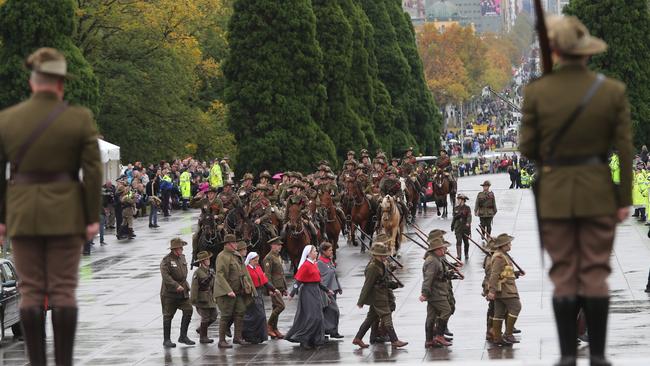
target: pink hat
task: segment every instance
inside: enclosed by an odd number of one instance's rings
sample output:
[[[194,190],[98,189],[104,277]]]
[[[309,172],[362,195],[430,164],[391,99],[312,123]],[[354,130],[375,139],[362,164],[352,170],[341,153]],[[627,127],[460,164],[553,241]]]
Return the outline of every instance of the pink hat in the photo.
[[[203,182],[199,184],[199,191],[204,192],[204,193],[208,191],[210,187],[208,182]]]

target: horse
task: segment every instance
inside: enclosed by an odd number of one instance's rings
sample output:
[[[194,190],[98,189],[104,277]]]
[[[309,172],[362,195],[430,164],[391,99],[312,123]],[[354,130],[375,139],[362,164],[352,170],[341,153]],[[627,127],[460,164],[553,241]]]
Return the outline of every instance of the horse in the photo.
[[[381,214],[380,229],[392,240],[389,240],[389,249],[392,256],[395,256],[400,247],[402,233],[404,232],[404,223],[401,217],[397,204],[392,196],[386,195],[382,200],[380,205],[381,209]]]
[[[447,218],[448,214],[448,206],[447,197],[450,193],[450,179],[443,173],[440,171],[435,174],[433,181],[433,196],[436,203],[437,216],[441,216],[440,208],[443,207],[442,218]]]
[[[416,183],[417,177],[409,177],[406,181],[406,189],[405,191],[406,195],[406,199],[409,209],[411,222],[414,222],[417,211],[420,201],[420,194],[416,188]]]
[[[224,229],[227,233],[234,234],[239,237],[243,236],[242,235],[242,227],[246,219],[246,215],[243,207],[239,206],[231,209],[226,213],[224,221]]]
[[[334,256],[336,256],[336,251],[338,247],[338,239],[342,228],[342,224],[339,220],[336,209],[329,191],[321,191],[320,194],[319,199],[321,203],[321,211],[325,212],[321,215],[325,222],[325,229],[324,231],[327,237],[329,243],[331,243],[333,247]]]
[[[356,226],[371,238],[374,232],[372,223],[372,210],[368,199],[361,189],[359,184],[356,182],[348,182],[347,186],[347,190],[350,196],[350,208],[351,206],[350,223],[349,238],[348,243],[351,243],[354,247],[358,245],[356,241]],[[361,252],[365,252],[365,246],[361,245]],[[370,239],[369,248],[372,244],[372,239]]]
[[[203,208],[202,210],[199,229],[193,236],[192,241],[192,265],[196,259],[197,254],[201,251],[206,251],[212,254],[210,261],[210,267],[215,269],[216,257],[223,249],[223,245],[221,231],[215,216],[209,213],[209,210]]]
[[[307,226],[302,220],[301,209],[300,205],[295,204],[289,206],[287,209],[287,213],[288,219],[281,235],[285,237],[284,241],[286,250],[293,267],[294,273],[297,271],[298,266],[304,247],[310,244],[312,240],[309,228]]]

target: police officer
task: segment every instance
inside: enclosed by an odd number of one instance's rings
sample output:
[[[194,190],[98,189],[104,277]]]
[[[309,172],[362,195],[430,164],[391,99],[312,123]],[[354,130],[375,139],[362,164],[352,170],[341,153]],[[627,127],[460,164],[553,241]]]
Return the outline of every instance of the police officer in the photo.
[[[514,326],[516,321],[521,310],[521,304],[515,280],[516,276],[512,262],[506,253],[511,250],[511,243],[514,238],[506,234],[501,234],[491,243],[494,250],[491,259],[487,299],[494,302],[494,316],[492,326],[492,332],[493,342],[498,345],[507,345],[520,342],[513,336]],[[505,320],[506,327],[505,333],[502,337],[502,326]],[[573,322],[575,325],[575,318]]]
[[[443,240],[443,238],[439,237],[428,241],[429,247],[425,255],[425,260],[423,266],[423,280],[421,294],[419,298],[421,302],[427,301],[427,315],[425,323],[425,348],[429,348],[435,346],[449,346],[452,344],[444,338],[444,334],[447,327],[447,322],[451,315],[451,310],[448,298],[448,271],[441,259],[446,254],[446,247],[451,244]]]
[[[357,302],[357,306],[361,309],[365,305],[371,306],[365,319],[352,342],[361,348],[368,348],[369,346],[363,342],[363,337],[373,324],[379,321],[388,333],[393,347],[398,348],[406,346],[409,343],[399,340],[395,331],[392,320],[392,311],[390,305],[390,290],[398,287],[396,283],[389,278],[386,259],[390,254],[388,248],[378,236],[369,252],[373,258],[364,270],[365,281]],[[385,235],[382,240],[389,240]]]
[[[552,51],[559,65],[554,72],[530,84],[525,91],[520,141],[520,150],[524,156],[541,164],[538,195],[540,224],[543,245],[549,254],[553,263],[550,277],[555,286],[553,304],[559,335],[563,365],[575,365],[577,352],[575,319],[579,302],[585,311],[590,341],[590,360],[592,365],[607,365],[605,358],[605,345],[609,303],[609,291],[606,281],[611,271],[609,262],[613,244],[616,224],[628,217],[631,200],[633,150],[630,111],[624,84],[616,80],[599,77],[587,68],[589,57],[603,52],[608,48],[604,41],[590,35],[588,30],[576,17],[557,17],[548,20],[549,39]],[[620,186],[613,188],[611,172],[607,165],[606,156],[612,147],[617,148],[620,161]],[[591,89],[595,90],[591,99],[569,128],[561,133],[561,139],[554,143],[555,136]],[[548,147],[556,145],[555,154],[550,157]]]
[[[468,260],[469,254],[469,241],[467,236],[471,236],[471,208],[465,204],[468,199],[468,197],[463,194],[458,194],[456,198],[457,200],[457,206],[454,207],[451,228],[454,232],[456,236],[457,259],[461,260],[462,256],[461,255],[462,245],[464,242],[465,259]]]
[[[77,306],[75,291],[77,286],[81,248],[86,240],[90,240],[99,232],[99,215],[101,202],[102,168],[97,140],[97,130],[90,111],[82,107],[72,107],[63,102],[65,80],[68,75],[65,57],[57,50],[50,48],[40,48],[27,58],[26,65],[31,71],[29,82],[32,93],[30,99],[0,112],[0,176],[0,221],[0,238],[7,234],[12,240],[13,256],[20,280],[19,290],[21,294],[20,315],[28,356],[32,365],[46,365],[45,338],[45,313],[42,308],[46,297],[52,310],[52,320],[55,342],[55,360],[58,365],[71,365],[77,318]],[[11,163],[11,182],[7,185],[5,165]],[[78,174],[81,168],[84,174],[81,180]],[[48,137],[42,136],[47,129]]]
[[[270,246],[270,251],[264,259],[262,264],[265,274],[272,285],[281,292],[282,296],[288,295],[286,282],[282,260],[280,254],[283,244],[278,235],[267,242]],[[285,304],[281,296],[271,296],[272,306],[272,311],[267,322],[267,331],[270,336],[274,338],[283,339],[284,335],[278,330],[277,326],[279,315],[285,310]]]
[[[183,312],[181,324],[180,334],[178,342],[193,346],[195,343],[187,337],[187,332],[191,319],[193,311],[190,301],[190,287],[187,281],[188,268],[186,259],[183,253],[183,247],[188,244],[180,238],[173,238],[170,243],[170,253],[163,258],[160,264],[160,269],[162,280],[160,295],[163,315],[163,325],[164,339],[163,346],[166,348],[172,348],[177,345],[171,341],[171,323],[176,311],[180,310]]]
[[[191,302],[196,308],[197,312],[201,318],[200,328],[198,329],[200,336],[200,344],[213,343],[213,339],[210,339],[207,334],[208,328],[217,318],[217,306],[213,295],[215,280],[215,273],[214,269],[210,267],[210,259],[213,254],[206,251],[202,251],[197,254],[195,264],[199,266],[194,272],[192,279],[191,290]]]
[[[496,202],[494,193],[490,189],[491,184],[489,180],[486,180],[481,186],[483,187],[483,191],[478,193],[475,205],[475,214],[479,219],[481,228],[489,234],[492,232],[492,221],[497,212]]]
[[[214,294],[219,309],[221,313],[218,348],[233,348],[226,340],[226,333],[233,321],[235,326],[233,343],[243,345],[248,344],[242,337],[243,318],[247,307],[251,302],[251,297],[253,289],[252,281],[244,264],[244,259],[239,252],[239,246],[235,235],[231,234],[227,234],[224,238],[224,248],[217,257],[216,264],[216,278]]]

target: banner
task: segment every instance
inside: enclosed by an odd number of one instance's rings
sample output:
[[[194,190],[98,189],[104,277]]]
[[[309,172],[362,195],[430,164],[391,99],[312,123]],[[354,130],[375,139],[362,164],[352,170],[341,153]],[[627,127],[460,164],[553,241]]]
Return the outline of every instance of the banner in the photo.
[[[475,125],[473,128],[474,133],[479,134],[487,134],[488,130],[488,125],[486,124],[482,125]]]

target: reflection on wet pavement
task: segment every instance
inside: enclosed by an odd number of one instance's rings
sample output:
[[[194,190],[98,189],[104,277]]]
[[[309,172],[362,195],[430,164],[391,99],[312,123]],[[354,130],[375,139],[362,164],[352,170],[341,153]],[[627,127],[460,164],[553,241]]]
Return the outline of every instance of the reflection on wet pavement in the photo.
[[[511,347],[496,347],[484,341],[487,303],[480,295],[483,276],[482,263],[483,255],[474,246],[470,250],[470,259],[463,269],[465,281],[454,281],[457,308],[448,325],[454,334],[453,347],[425,349],[423,325],[427,306],[418,301],[421,284],[422,249],[408,241],[403,244],[400,260],[405,267],[395,272],[406,287],[396,291],[397,307],[394,318],[397,335],[410,343],[405,349],[393,349],[389,344],[372,346],[361,351],[350,343],[367,312],[355,306],[363,280],[363,270],[369,256],[340,240],[338,273],[344,292],[338,299],[341,315],[340,332],[346,338],[329,342],[318,350],[305,351],[295,344],[280,340],[270,340],[261,345],[239,346],[229,350],[218,349],[215,345],[180,346],[170,350],[162,349],[162,323],[159,294],[160,286],[159,261],[166,254],[170,238],[180,236],[189,243],[197,212],[178,213],[160,220],[160,229],[148,229],[146,219],[136,220],[136,240],[118,242],[107,234],[108,247],[95,246],[92,256],[83,258],[78,295],[81,308],[75,353],[77,365],[191,365],[372,363],[417,363],[441,361],[451,365],[468,365],[494,362],[499,365],[550,365],[559,355],[550,300],[552,288],[541,263],[532,196],[528,190],[508,190],[509,181],[507,175],[490,176],[498,202],[499,212],[495,220],[494,233],[507,232],[516,237],[512,254],[528,274],[518,281],[523,309],[516,327],[522,329],[521,342]],[[612,297],[608,345],[608,355],[615,359],[631,358],[615,365],[640,365],[650,358],[649,297],[644,291],[650,256],[646,228],[629,220],[618,229],[615,253],[612,258],[613,271],[610,281]],[[13,340],[9,331],[0,348],[0,365],[26,365],[23,342]],[[437,227],[449,231],[450,220],[439,220],[430,208],[426,214],[418,215],[418,225],[427,231]],[[471,205],[485,176],[461,178],[459,192],[469,195]],[[286,332],[291,325],[296,304],[296,300],[287,302],[287,308],[280,318],[279,328]],[[181,320],[179,313],[173,320],[172,339],[177,338]],[[195,312],[190,337],[198,341],[198,335],[192,330],[198,326],[198,318]],[[210,337],[217,338],[217,324],[209,329]],[[588,355],[588,347],[582,346],[578,354],[583,358]],[[52,359],[52,340],[48,339],[49,355]],[[548,256],[544,263],[547,268],[550,264]],[[269,313],[271,301],[265,301]],[[449,233],[446,239],[456,241]]]

